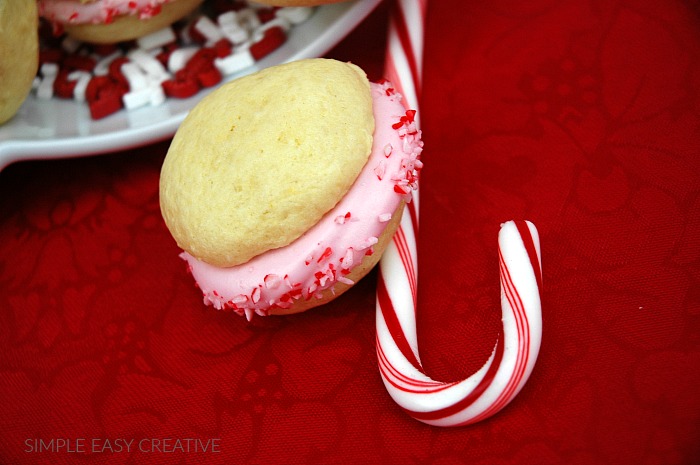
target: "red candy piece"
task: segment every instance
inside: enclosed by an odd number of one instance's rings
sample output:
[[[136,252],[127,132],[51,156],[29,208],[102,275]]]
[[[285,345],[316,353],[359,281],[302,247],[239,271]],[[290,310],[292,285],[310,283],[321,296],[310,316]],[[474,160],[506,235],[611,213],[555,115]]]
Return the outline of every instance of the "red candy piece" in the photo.
[[[205,70],[204,70],[197,74],[196,79],[200,86],[204,88],[214,86],[222,81],[222,76],[218,69],[214,67],[211,67]]]
[[[100,89],[110,84],[110,80],[108,76],[94,76],[89,82],[86,88],[85,97],[88,102],[91,102],[97,100]]]
[[[117,95],[119,99],[128,91],[128,87],[123,86],[119,82],[115,81],[108,76],[94,76],[87,85],[85,97],[88,102],[94,102],[113,95]]]
[[[279,26],[275,26],[265,30],[263,38],[250,46],[250,52],[254,59],[258,60],[269,54],[283,44],[286,40],[286,35],[283,29]]]
[[[174,81],[166,87],[164,84],[164,89],[167,95],[172,95],[168,92],[174,92],[173,96],[184,98],[191,96],[191,92],[197,87],[197,92],[200,87],[211,87],[221,82],[222,78],[221,74],[215,67],[213,63],[217,55],[216,49],[207,47],[197,51],[187,63],[185,67],[177,72]]]
[[[232,50],[232,44],[228,40],[224,38],[225,39],[221,39],[214,44],[213,47],[216,57],[223,58],[231,54]]]
[[[127,57],[119,57],[112,61],[109,65],[109,74],[110,78],[119,84],[127,89],[129,88],[129,84],[127,79],[121,71],[122,65],[130,61]]]
[[[406,194],[409,192],[405,190],[405,189],[398,185],[394,185],[394,189],[393,187],[394,192],[398,193],[399,194]]]
[[[54,81],[53,89],[55,95],[61,98],[72,98],[77,81],[70,81],[67,77],[69,72],[65,70],[60,70]]]
[[[190,75],[196,75],[206,69],[213,67],[213,62],[216,57],[216,51],[212,48],[201,48],[190,58],[185,67],[186,72]]]
[[[196,81],[191,79],[183,79],[181,80],[176,78],[165,81],[161,84],[166,95],[175,98],[187,98],[196,94],[200,89]]]
[[[329,247],[328,246],[317,260],[317,263],[319,263],[332,255],[332,249]]]
[[[118,111],[122,108],[122,97],[123,93],[118,90],[109,90],[100,92],[98,99],[89,102],[89,105],[91,116],[95,120],[103,118]]]

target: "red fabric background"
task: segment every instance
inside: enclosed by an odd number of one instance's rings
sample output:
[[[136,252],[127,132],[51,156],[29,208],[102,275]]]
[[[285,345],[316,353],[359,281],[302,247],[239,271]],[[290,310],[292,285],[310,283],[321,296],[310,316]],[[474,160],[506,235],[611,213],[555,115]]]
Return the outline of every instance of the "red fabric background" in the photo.
[[[425,144],[419,247],[419,341],[428,373],[445,380],[467,375],[486,361],[499,326],[496,236],[500,221],[528,218],[540,228],[545,285],[543,299],[544,336],[540,357],[528,384],[511,404],[493,418],[473,426],[449,430],[426,426],[405,416],[386,394],[375,365],[374,273],[328,307],[292,317],[245,320],[205,308],[159,215],[157,186],[159,169],[169,141],[119,153],[79,159],[17,163],[0,175],[0,464],[291,463],[503,464],[508,463],[643,464],[700,464],[700,46],[700,7],[690,1],[511,1],[475,2],[435,0],[428,7],[422,117]],[[27,452],[26,439],[60,439],[91,439],[219,438],[219,453],[148,453],[122,450],[109,453]],[[381,73],[388,4],[384,5],[328,56],[359,63],[376,79]]]

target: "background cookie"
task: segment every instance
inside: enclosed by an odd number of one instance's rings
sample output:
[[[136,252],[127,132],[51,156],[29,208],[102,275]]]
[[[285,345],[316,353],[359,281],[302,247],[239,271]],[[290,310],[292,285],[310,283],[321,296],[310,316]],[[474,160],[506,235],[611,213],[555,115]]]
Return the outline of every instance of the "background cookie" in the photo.
[[[40,0],[40,10],[45,18],[59,24],[69,36],[85,42],[96,43],[114,43],[126,41],[138,38],[166,27],[190,14],[201,4],[204,0],[175,0],[166,2],[160,1],[154,3],[154,13],[143,16],[139,13],[131,14],[120,14],[114,17],[110,16],[108,21],[100,22],[80,22],[80,15],[77,11],[67,18],[56,16],[52,5],[52,0]],[[77,1],[76,10],[79,10],[81,1]],[[109,4],[104,0],[97,0],[104,3]],[[128,3],[124,0],[120,3]],[[71,19],[75,16],[75,20]]]
[[[38,66],[38,24],[37,7],[35,1],[19,0],[0,0],[0,124],[10,119],[17,111],[30,91],[33,79],[36,74]]]

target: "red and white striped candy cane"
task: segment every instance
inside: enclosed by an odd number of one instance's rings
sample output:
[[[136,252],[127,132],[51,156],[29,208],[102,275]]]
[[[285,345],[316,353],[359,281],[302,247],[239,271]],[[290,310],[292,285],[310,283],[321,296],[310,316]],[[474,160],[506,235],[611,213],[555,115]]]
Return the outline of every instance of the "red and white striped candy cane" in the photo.
[[[377,295],[377,351],[380,373],[390,395],[405,411],[418,420],[437,426],[460,426],[480,421],[498,412],[514,398],[526,382],[534,366],[540,347],[542,328],[540,295],[542,283],[539,237],[533,224],[526,221],[510,221],[502,225],[498,238],[501,284],[502,332],[489,359],[481,369],[463,381],[446,383],[430,379],[421,365],[418,348],[416,326],[417,282],[417,259],[416,234],[418,227],[418,191],[415,191],[412,202],[407,205],[399,228],[380,261]],[[405,103],[415,109],[418,104],[421,75],[424,23],[427,0],[398,0],[390,19],[385,76],[403,96]]]

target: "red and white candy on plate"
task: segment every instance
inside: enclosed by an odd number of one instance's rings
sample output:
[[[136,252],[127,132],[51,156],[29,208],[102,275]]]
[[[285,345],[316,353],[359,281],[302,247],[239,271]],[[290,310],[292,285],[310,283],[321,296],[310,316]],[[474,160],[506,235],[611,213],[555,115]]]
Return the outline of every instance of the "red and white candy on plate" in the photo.
[[[49,26],[42,28],[43,46],[40,55],[40,69],[34,84],[35,95],[40,99],[63,98],[87,103],[92,119],[101,119],[122,109],[133,110],[140,107],[161,105],[168,98],[182,99],[192,97],[201,90],[215,86],[228,76],[249,68],[285,43],[289,29],[305,22],[314,12],[314,7],[295,7],[273,8],[242,1],[220,1],[209,3],[188,21],[164,28],[127,43],[113,44],[86,44],[69,36],[57,35]]]
[[[388,393],[400,407],[417,420],[436,426],[461,426],[484,420],[502,409],[518,394],[532,372],[540,348],[542,332],[541,303],[542,278],[539,237],[535,227],[530,221],[509,221],[501,225],[498,241],[501,289],[502,331],[490,357],[482,368],[464,380],[450,383],[432,380],[421,365],[416,331],[417,273],[418,190],[413,194],[413,202],[407,205],[399,229],[381,259],[377,290],[376,326],[377,330],[377,353],[380,372]],[[420,88],[424,22],[427,0],[398,0],[390,21],[386,61],[386,75],[413,108],[417,107]]]

